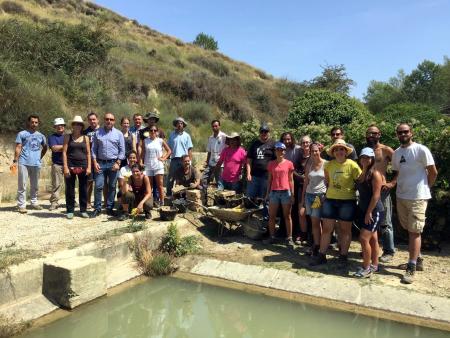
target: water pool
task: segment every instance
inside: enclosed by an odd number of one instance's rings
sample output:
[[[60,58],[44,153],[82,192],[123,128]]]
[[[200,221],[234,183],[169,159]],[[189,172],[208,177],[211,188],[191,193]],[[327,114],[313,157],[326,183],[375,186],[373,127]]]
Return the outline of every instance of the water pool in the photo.
[[[43,326],[36,328],[22,336],[28,338],[46,338],[149,337],[173,337],[212,338],[216,337],[275,338],[301,337],[310,338],[409,338],[413,337],[432,338],[448,338],[450,333],[441,331],[358,315],[345,312],[340,312],[257,294],[249,293],[168,277],[149,280],[111,296],[100,299],[75,310],[70,315]]]

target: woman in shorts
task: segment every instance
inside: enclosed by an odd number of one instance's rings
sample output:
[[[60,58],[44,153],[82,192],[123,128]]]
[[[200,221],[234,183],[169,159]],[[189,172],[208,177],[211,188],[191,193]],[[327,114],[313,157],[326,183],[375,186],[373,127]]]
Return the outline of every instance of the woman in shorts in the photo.
[[[380,172],[374,168],[375,156],[373,149],[367,147],[362,150],[359,158],[359,162],[362,168],[362,173],[357,181],[357,189],[359,193],[359,198],[357,210],[356,224],[360,229],[360,242],[362,247],[363,263],[362,267],[355,273],[355,277],[364,278],[370,277],[372,273],[378,271],[378,257],[379,249],[377,231],[384,218],[384,211],[383,204],[380,198],[381,194],[381,190],[383,183],[383,177]]]
[[[156,184],[159,194],[160,202],[159,200],[159,205],[164,205],[164,192],[163,185],[164,167],[164,163],[171,154],[171,150],[170,148],[164,139],[157,137],[158,128],[152,125],[149,129],[149,137],[146,137],[143,141],[142,156],[145,167],[145,172],[146,176],[150,177],[150,182],[154,182],[153,177],[155,177]]]
[[[320,246],[320,240],[322,231],[321,222],[321,204],[324,199],[326,191],[324,165],[327,161],[321,158],[322,145],[318,143],[312,143],[310,146],[311,161],[310,165],[306,168],[303,189],[300,202],[300,207],[304,207],[306,210],[306,214],[311,217],[312,225],[313,242],[312,255],[314,257],[318,255]]]
[[[294,243],[292,239],[292,225],[291,210],[292,204],[295,200],[294,195],[294,191],[293,176],[294,166],[292,162],[284,158],[286,147],[282,142],[277,142],[275,145],[276,160],[270,161],[267,168],[268,172],[268,187],[266,196],[266,200],[269,199],[269,231],[270,237],[264,241],[264,244],[271,244],[275,242],[275,225],[279,204],[282,205],[283,216],[285,221],[287,237],[286,240],[287,245],[292,247]]]
[[[310,264],[313,266],[327,263],[326,252],[330,243],[332,233],[337,221],[339,224],[339,240],[340,250],[339,261],[344,264],[347,264],[348,252],[351,240],[351,227],[356,215],[356,194],[355,183],[361,174],[361,170],[357,163],[346,157],[354,150],[341,139],[339,139],[327,150],[328,156],[335,157],[324,165],[325,179],[328,185],[324,202],[322,208],[322,216],[323,222],[319,253]]]

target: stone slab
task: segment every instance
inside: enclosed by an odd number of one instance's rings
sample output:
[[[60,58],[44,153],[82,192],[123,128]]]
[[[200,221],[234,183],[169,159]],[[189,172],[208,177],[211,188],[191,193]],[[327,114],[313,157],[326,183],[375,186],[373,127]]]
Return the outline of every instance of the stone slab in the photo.
[[[43,280],[43,293],[48,299],[65,308],[72,309],[80,305],[102,296],[106,294],[107,287],[106,278],[106,260],[89,256],[80,256],[44,263]]]

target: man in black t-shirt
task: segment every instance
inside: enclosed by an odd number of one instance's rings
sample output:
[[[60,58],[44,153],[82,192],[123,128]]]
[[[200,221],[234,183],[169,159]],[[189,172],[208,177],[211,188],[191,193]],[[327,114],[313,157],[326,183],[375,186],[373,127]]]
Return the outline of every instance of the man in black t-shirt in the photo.
[[[87,122],[88,120],[89,127],[84,130],[83,133],[84,135],[88,136],[90,144],[92,145],[92,141],[95,133],[100,127],[98,120],[98,115],[94,112],[90,112],[87,116]],[[87,190],[88,194],[87,201],[87,208],[91,208],[91,199],[93,188],[93,176],[94,170],[95,169],[91,168],[91,173],[88,177],[88,185]]]
[[[270,137],[270,128],[264,123],[259,130],[260,133],[259,138],[252,143],[247,153],[247,197],[254,199],[259,198],[263,199],[265,197],[267,190],[268,173],[267,168],[269,162],[275,159],[274,141]]]

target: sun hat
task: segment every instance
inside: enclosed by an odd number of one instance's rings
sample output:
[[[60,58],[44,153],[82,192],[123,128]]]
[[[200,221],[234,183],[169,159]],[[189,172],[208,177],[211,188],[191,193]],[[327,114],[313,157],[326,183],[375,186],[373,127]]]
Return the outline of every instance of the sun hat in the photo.
[[[270,127],[265,123],[264,123],[260,126],[259,131],[260,132],[266,131],[268,132],[270,131]]]
[[[173,120],[173,126],[175,127],[178,122],[182,122],[184,125],[185,128],[187,125],[186,121],[181,117],[177,117],[177,118]]]
[[[285,144],[281,142],[276,142],[274,148],[277,149],[281,149],[285,150],[286,148]]]
[[[361,150],[360,157],[363,156],[371,157],[375,157],[375,154],[372,148],[368,147],[366,147]]]
[[[227,140],[228,139],[240,138],[240,137],[239,133],[235,132],[230,133],[232,134],[226,136]]]
[[[334,144],[329,147],[327,151],[327,154],[332,157],[333,157],[333,152],[336,147],[342,147],[346,149],[346,154],[347,156],[351,154],[353,151],[353,149],[347,145],[345,141],[341,139],[337,139],[334,143]]]
[[[54,121],[53,126],[62,125],[66,125],[66,124],[63,118],[55,118]]]
[[[84,127],[85,123],[82,118],[81,116],[77,115],[70,121],[70,124],[73,125],[74,123],[83,124]]]
[[[155,107],[152,111],[145,113],[147,114],[143,117],[143,121],[147,123],[150,118],[155,118],[157,123],[159,120],[160,113],[159,112]]]

